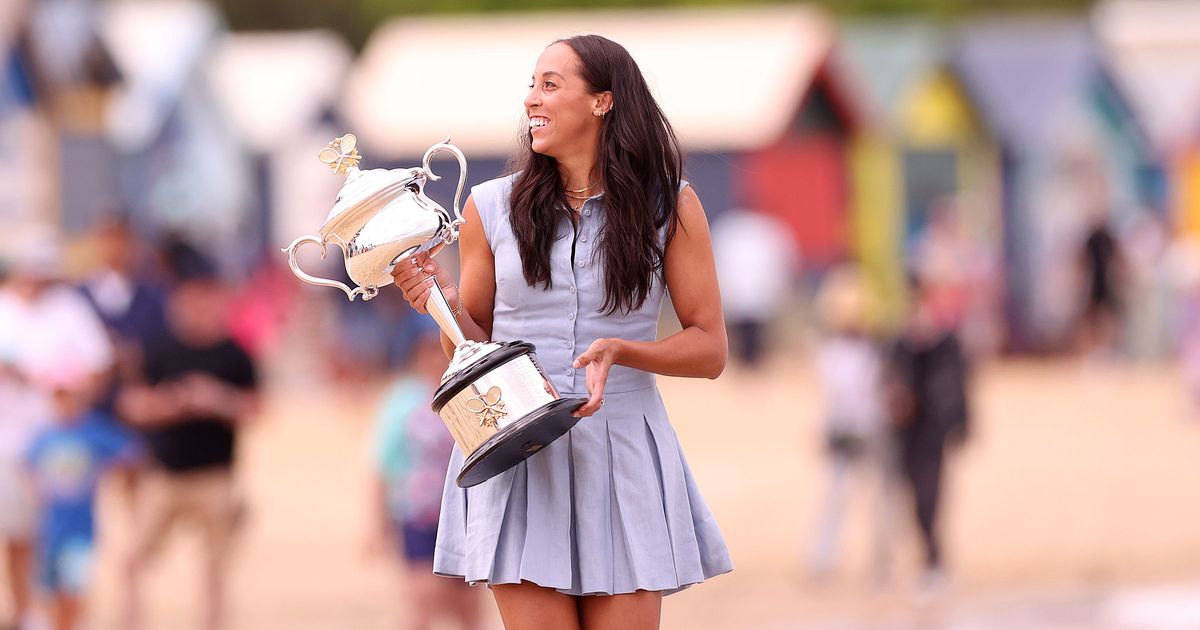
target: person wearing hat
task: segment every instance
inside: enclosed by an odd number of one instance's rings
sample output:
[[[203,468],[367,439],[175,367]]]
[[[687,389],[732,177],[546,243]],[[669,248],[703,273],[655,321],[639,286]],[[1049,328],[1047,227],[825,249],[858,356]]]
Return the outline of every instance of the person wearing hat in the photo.
[[[823,336],[816,354],[816,371],[821,387],[824,409],[824,438],[827,467],[824,490],[809,562],[809,570],[816,577],[824,577],[835,569],[850,474],[858,473],[868,477],[871,486],[874,528],[874,573],[877,580],[887,579],[889,555],[887,539],[888,450],[883,376],[884,358],[879,343],[871,334],[869,295],[860,273],[848,264],[828,271],[816,298]]]
[[[0,538],[4,543],[8,565],[10,594],[15,614],[8,627],[16,627],[30,609],[30,571],[33,558],[36,508],[28,488],[22,481],[24,455],[34,435],[54,417],[52,395],[38,379],[40,375],[60,373],[67,365],[94,386],[86,389],[93,394],[113,363],[113,350],[104,329],[82,297],[59,280],[62,249],[57,234],[50,226],[34,225],[20,231],[0,255],[0,262],[6,270],[0,289]]]
[[[94,406],[96,384],[85,368],[70,361],[61,361],[50,371],[31,374],[32,382],[53,396],[52,423],[38,432],[25,456],[25,464],[38,502],[38,529],[36,559],[36,583],[47,604],[54,630],[75,630],[82,616],[84,598],[90,581],[95,535],[95,502],[100,480],[110,469],[136,467],[140,458],[140,446],[128,433],[118,430]]]

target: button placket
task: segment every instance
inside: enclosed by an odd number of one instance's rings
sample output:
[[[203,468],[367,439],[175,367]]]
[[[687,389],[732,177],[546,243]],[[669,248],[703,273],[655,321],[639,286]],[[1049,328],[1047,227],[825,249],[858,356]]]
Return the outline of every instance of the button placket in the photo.
[[[564,346],[571,355],[569,359],[573,359],[576,352],[577,336],[576,328],[577,316],[580,307],[579,278],[577,271],[585,266],[585,260],[589,254],[587,246],[578,246],[588,241],[584,231],[584,223],[581,219],[578,228],[577,244],[574,250],[576,258],[576,264],[568,267],[572,273],[572,279],[568,287],[570,309],[566,318],[569,323],[569,331],[568,340],[564,341]],[[569,367],[565,370],[565,375],[572,379],[571,389],[578,387],[578,383],[573,382],[578,378],[582,377],[582,370],[578,376],[573,368]],[[590,215],[590,199],[585,205],[580,217]]]

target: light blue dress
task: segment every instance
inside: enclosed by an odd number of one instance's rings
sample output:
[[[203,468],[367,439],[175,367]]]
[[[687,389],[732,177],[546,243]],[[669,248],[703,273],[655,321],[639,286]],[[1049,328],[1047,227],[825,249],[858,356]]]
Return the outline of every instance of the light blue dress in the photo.
[[[474,487],[462,489],[454,483],[465,457],[455,447],[445,482],[434,562],[435,574],[461,577],[472,583],[506,584],[527,581],[571,595],[616,594],[645,590],[672,593],[733,568],[720,530],[695,484],[656,387],[654,374],[614,365],[607,382],[603,407],[563,436],[509,471]],[[564,218],[551,252],[551,290],[526,285],[518,249],[509,221],[512,176],[478,185],[471,190],[495,261],[496,289],[492,341],[523,340],[535,344],[539,361],[562,396],[588,396],[584,370],[572,370],[572,361],[598,338],[613,337],[644,341],[654,341],[664,289],[657,279],[642,308],[629,314],[603,315],[603,274],[594,245],[604,218],[603,195],[588,200],[581,211],[577,240],[571,223]]]

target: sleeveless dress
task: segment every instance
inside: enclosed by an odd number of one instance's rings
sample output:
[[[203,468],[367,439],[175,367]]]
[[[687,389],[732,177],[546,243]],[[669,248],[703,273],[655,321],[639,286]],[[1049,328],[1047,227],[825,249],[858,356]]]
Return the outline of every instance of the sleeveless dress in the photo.
[[[434,559],[434,572],[475,583],[506,584],[527,581],[571,595],[609,595],[645,590],[671,593],[733,569],[723,537],[693,479],[651,373],[613,365],[604,391],[605,403],[595,415],[580,420],[572,430],[515,467],[479,485],[463,490],[454,483],[465,456],[454,447],[445,482]],[[539,361],[562,396],[588,397],[584,370],[574,370],[571,362],[598,338],[611,337],[653,342],[664,289],[659,277],[641,309],[628,313],[602,314],[603,273],[593,246],[605,214],[602,194],[588,200],[580,211],[578,230],[564,217],[551,252],[551,290],[527,286],[509,219],[512,175],[471,189],[495,263],[496,287],[492,341],[524,340],[534,344]]]

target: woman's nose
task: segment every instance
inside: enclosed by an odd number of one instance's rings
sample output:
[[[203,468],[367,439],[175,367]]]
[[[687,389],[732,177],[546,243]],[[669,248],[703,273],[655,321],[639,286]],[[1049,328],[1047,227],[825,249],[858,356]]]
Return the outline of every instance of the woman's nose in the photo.
[[[538,92],[536,88],[529,90],[529,92],[524,100],[524,104],[527,110],[528,109],[540,103],[540,98]]]

